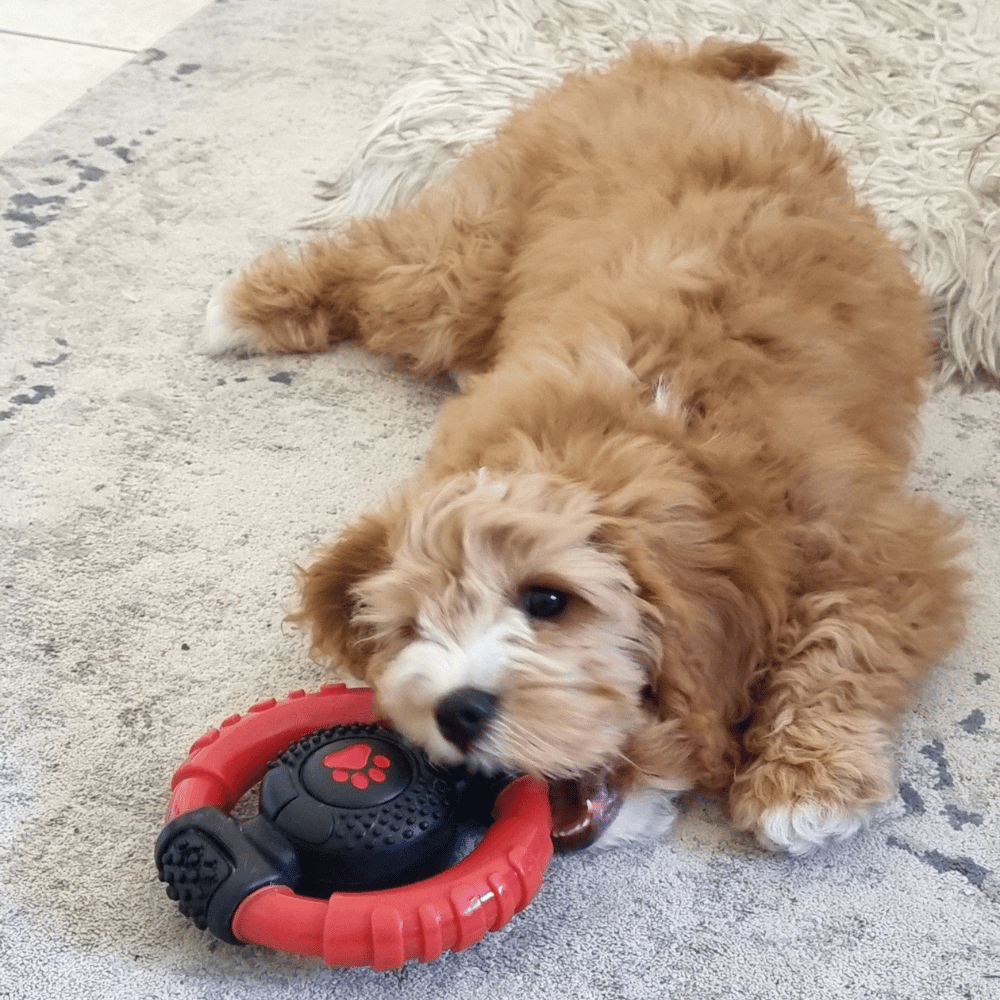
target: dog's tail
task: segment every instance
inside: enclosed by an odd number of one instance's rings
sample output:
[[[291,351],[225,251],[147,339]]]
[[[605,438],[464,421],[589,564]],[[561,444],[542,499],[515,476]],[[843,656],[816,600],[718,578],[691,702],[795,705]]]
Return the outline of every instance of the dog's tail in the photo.
[[[790,66],[794,61],[792,57],[763,42],[730,42],[710,38],[693,49],[642,44],[633,49],[632,58],[636,63],[654,71],[685,70],[706,76],[718,76],[731,81],[762,78],[770,75],[780,68]]]
[[[780,68],[789,66],[793,61],[792,57],[762,42],[742,43],[708,39],[688,56],[694,70],[704,75],[716,75],[732,81],[765,77],[770,75]]]

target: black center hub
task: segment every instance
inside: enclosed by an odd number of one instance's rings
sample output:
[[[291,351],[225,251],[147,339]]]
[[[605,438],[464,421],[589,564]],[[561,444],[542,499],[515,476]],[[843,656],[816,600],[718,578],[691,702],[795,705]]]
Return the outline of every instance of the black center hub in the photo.
[[[289,749],[271,767],[260,787],[260,814],[293,844],[305,878],[299,893],[324,897],[335,891],[388,888],[424,878],[447,867],[457,834],[457,791],[455,783],[430,767],[422,753],[394,732],[373,725],[351,724],[313,733]]]

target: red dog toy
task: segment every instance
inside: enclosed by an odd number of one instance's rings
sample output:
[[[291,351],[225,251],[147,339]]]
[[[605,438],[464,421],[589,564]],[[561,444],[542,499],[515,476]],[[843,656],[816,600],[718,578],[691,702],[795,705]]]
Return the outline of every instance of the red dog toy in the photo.
[[[504,925],[535,897],[553,852],[551,814],[546,783],[530,778],[515,779],[496,796],[492,823],[473,853],[446,871],[458,831],[459,784],[430,767],[420,750],[381,726],[371,690],[332,684],[311,695],[300,691],[253,706],[246,715],[231,717],[197,741],[174,777],[166,824],[156,844],[156,864],[170,896],[198,926],[231,943],[253,943],[304,955],[320,956],[333,967],[369,965],[378,970],[399,969],[407,960],[434,961],[447,949],[463,950]],[[259,816],[240,824],[228,814],[241,797],[262,778]]]

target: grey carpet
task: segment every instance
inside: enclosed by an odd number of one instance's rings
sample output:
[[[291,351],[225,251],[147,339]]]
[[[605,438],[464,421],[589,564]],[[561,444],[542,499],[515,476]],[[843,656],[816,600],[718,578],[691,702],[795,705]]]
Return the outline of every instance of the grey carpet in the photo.
[[[310,210],[312,183],[346,167],[370,120],[432,43],[434,18],[448,26],[463,15],[459,0],[244,0],[214,3],[0,161],[0,449],[0,665],[0,998],[405,998],[415,1000],[614,998],[988,998],[1000,995],[1000,848],[995,790],[1000,772],[1000,397],[995,390],[940,394],[930,402],[916,484],[967,515],[977,602],[965,646],[937,671],[907,719],[900,757],[900,794],[856,842],[800,861],[768,856],[728,829],[719,801],[692,795],[669,839],[612,853],[557,858],[536,901],[504,929],[468,951],[390,974],[330,970],[315,962],[216,942],[183,922],[156,879],[151,857],[172,773],[197,735],[263,698],[324,680],[281,620],[292,595],[291,566],[418,463],[445,387],[389,371],[349,346],[322,357],[239,361],[203,358],[189,350],[209,289],[222,274]]]

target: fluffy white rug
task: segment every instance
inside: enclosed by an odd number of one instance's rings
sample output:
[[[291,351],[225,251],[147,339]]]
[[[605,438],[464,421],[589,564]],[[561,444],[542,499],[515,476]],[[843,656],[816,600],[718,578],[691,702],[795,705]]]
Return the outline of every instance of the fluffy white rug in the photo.
[[[335,226],[353,215],[382,210],[408,198],[425,185],[445,178],[456,158],[469,147],[487,140],[512,107],[575,68],[605,64],[637,37],[695,41],[706,35],[764,38],[798,57],[797,70],[768,84],[789,107],[815,119],[845,153],[859,189],[904,247],[935,305],[942,377],[1000,376],[1000,62],[1000,5],[993,0],[778,0],[769,4],[738,0],[482,0],[460,24],[449,26],[383,109],[345,173],[323,190],[329,203],[306,220],[306,226]]]

